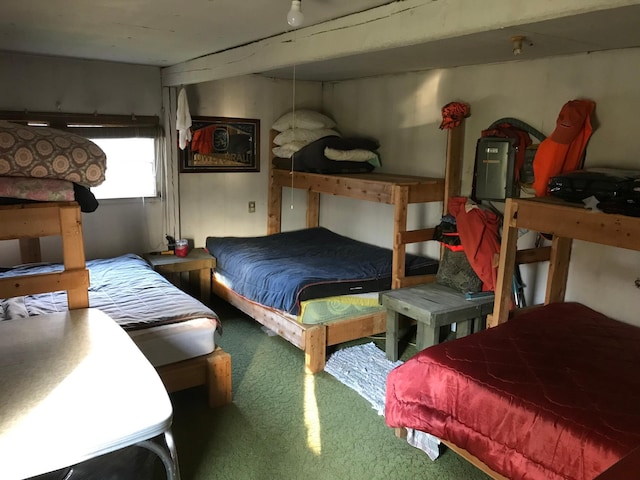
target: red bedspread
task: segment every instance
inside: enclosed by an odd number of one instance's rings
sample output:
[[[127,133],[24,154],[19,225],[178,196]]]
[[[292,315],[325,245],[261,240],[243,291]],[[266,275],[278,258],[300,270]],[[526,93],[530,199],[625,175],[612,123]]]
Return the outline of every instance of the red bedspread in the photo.
[[[640,328],[613,320],[580,304],[563,303],[545,306],[519,316],[503,325],[463,338],[428,348],[391,372],[387,380],[385,420],[390,427],[407,427],[425,431],[465,449],[483,461],[492,469],[512,479],[571,479],[590,480],[640,444]]]

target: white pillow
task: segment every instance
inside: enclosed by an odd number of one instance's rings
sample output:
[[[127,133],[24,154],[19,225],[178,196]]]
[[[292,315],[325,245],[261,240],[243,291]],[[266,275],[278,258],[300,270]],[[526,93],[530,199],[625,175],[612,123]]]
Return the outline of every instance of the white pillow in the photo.
[[[332,160],[341,161],[369,161],[378,158],[378,154],[372,151],[361,149],[343,150],[333,149],[329,147],[325,147],[324,153],[326,157]]]
[[[304,142],[306,144],[327,136],[341,136],[337,131],[330,129],[310,129],[296,128],[294,129],[288,129],[278,134],[274,139],[274,144],[279,145],[284,145],[288,143],[300,141]]]
[[[307,129],[313,129],[332,128],[336,126],[335,121],[323,114],[316,111],[302,109],[290,112],[285,114],[275,121],[271,128],[277,131],[282,132],[293,127]],[[294,123],[294,112],[295,114],[295,126]]]
[[[281,158],[289,158],[295,153],[301,149],[305,144],[303,143],[293,142],[281,146],[277,146],[272,149],[275,156]]]

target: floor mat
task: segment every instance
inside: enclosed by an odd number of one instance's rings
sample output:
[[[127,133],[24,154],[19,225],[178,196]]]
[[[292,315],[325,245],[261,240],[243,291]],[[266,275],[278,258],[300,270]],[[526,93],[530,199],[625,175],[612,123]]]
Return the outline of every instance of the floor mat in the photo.
[[[386,358],[386,354],[372,342],[366,344],[353,346],[339,350],[332,354],[326,362],[325,371],[333,376],[342,383],[353,389],[369,402],[379,415],[384,415],[385,392],[387,375],[395,367],[401,365],[402,361],[391,362]]]
[[[340,382],[354,390],[369,402],[379,415],[384,416],[386,378],[390,371],[404,362],[400,360],[393,362],[388,360],[385,353],[372,342],[345,348],[334,352],[328,359],[325,366],[325,371],[333,376]],[[411,445],[424,451],[433,461],[440,455],[440,441],[435,437],[426,433],[410,429],[407,433],[407,440]]]

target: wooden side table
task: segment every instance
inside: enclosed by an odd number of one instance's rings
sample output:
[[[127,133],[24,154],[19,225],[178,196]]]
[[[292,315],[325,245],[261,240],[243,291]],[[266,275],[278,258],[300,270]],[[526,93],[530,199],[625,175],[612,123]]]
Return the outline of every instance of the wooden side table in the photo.
[[[417,334],[416,339],[417,349],[421,350],[439,342],[439,328],[456,322],[456,337],[461,337],[481,328],[480,320],[493,311],[494,296],[490,295],[467,300],[465,295],[445,286],[434,283],[421,285],[382,292],[379,296],[379,301],[387,310],[386,343],[386,355],[392,361],[398,360],[399,354],[398,349],[400,316],[403,315],[417,321]],[[478,320],[477,325],[473,326],[474,320]]]
[[[208,303],[210,299],[211,289],[211,280],[212,270],[216,264],[215,258],[208,253],[204,248],[195,248],[190,251],[186,257],[180,257],[175,255],[149,254],[144,255],[145,260],[153,267],[155,271],[167,276],[184,272],[189,272],[189,281],[191,285],[199,285],[200,300],[204,303]]]

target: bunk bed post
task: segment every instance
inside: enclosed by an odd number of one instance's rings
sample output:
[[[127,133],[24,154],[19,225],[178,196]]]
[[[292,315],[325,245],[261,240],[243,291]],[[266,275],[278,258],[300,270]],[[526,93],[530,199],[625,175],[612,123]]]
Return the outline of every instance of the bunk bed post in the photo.
[[[271,181],[268,193],[268,213],[267,234],[271,234],[280,232],[281,228],[282,191],[282,187],[275,185],[273,181]]]
[[[403,235],[407,229],[407,217],[408,211],[409,191],[407,186],[393,185],[394,213],[394,224],[393,247],[392,270],[392,278],[391,289],[401,288],[405,273],[405,265],[406,247],[403,241]]]
[[[461,175],[463,156],[463,151],[465,127],[465,120],[462,119],[459,125],[447,131],[446,163],[445,170],[445,180],[443,206],[443,214],[448,214],[448,202],[451,197],[459,196],[461,192]]]
[[[319,214],[320,194],[311,190],[307,190],[307,211],[306,216],[307,228],[313,228],[319,226]]]
[[[326,361],[327,347],[327,327],[324,325],[316,325],[304,331],[305,372],[314,374],[324,370]]]
[[[497,278],[493,313],[487,317],[487,327],[494,327],[507,321],[512,302],[512,279],[514,274],[517,249],[518,229],[516,220],[518,207],[518,203],[509,197],[506,201],[505,207],[499,265],[498,269],[501,273]]]
[[[71,205],[69,206],[60,206],[59,211],[64,263],[65,270],[85,270],[85,256],[82,232],[82,223],[79,205]],[[89,308],[88,292],[89,284],[88,273],[84,283],[73,289],[68,289],[68,299],[69,309],[84,308]]]
[[[572,238],[562,237],[554,235],[550,255],[548,276],[545,295],[545,304],[564,301],[566,289],[572,244]]]
[[[282,186],[276,184],[273,177],[274,173],[273,161],[274,155],[271,148],[274,138],[279,133],[272,129],[270,132],[269,155],[269,182],[267,212],[267,235],[277,233],[281,231],[282,201]],[[291,176],[294,173],[290,172]]]

